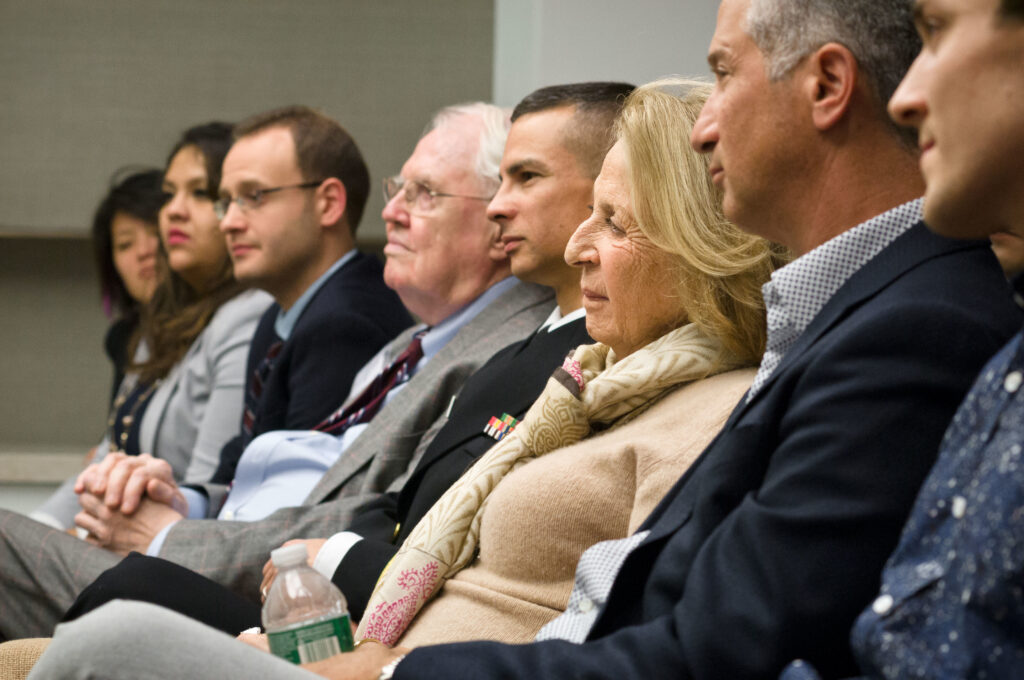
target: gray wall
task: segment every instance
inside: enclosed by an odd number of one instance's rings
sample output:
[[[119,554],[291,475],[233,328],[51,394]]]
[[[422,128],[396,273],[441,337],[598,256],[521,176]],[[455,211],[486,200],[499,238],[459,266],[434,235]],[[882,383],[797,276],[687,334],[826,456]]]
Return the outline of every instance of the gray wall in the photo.
[[[624,80],[638,84],[672,74],[706,77],[708,73],[706,60],[707,48],[714,30],[718,0],[633,0],[627,3],[620,0],[495,0],[496,23],[494,69],[494,96],[497,103],[510,106],[534,89],[546,85],[588,80]]]
[[[432,111],[453,101],[490,98],[492,83],[493,7],[489,0],[302,0],[14,0],[0,2],[0,144],[0,233],[81,232],[112,171],[126,163],[162,164],[173,141],[184,127],[211,119],[234,120],[260,110],[293,102],[317,106],[339,119],[358,140],[375,180],[398,169]],[[382,236],[380,191],[374,191],[367,213],[366,236]]]

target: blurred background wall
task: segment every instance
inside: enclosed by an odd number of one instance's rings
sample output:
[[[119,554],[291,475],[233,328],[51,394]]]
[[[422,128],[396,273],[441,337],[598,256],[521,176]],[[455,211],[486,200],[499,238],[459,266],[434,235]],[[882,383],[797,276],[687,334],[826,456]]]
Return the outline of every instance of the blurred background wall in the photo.
[[[581,80],[614,79],[639,83],[669,74],[705,75],[704,55],[714,27],[716,0],[377,0],[0,0],[0,332],[0,507],[31,507],[53,482],[70,474],[104,430],[110,371],[101,347],[105,327],[86,234],[94,208],[115,169],[130,164],[162,165],[170,147],[185,127],[212,119],[233,121],[255,112],[292,102],[316,106],[341,121],[356,138],[369,165],[374,185],[400,168],[433,111],[447,104],[482,99],[510,106],[538,86]],[[358,235],[364,248],[379,249],[384,239],[381,192],[374,190]]]

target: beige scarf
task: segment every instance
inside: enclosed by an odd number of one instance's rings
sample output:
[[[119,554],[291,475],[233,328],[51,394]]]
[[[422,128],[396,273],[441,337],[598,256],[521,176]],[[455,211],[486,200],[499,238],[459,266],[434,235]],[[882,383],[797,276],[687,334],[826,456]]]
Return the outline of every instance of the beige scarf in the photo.
[[[674,387],[735,366],[721,360],[721,343],[702,334],[692,323],[672,331],[619,361],[608,346],[599,344],[580,346],[550,378],[544,390],[516,428],[493,447],[449,489],[414,528],[377,583],[355,637],[369,639],[394,645],[423,605],[443,583],[473,560],[479,535],[480,523],[490,493],[505,475],[536,457],[575,443],[597,430],[630,420]]]

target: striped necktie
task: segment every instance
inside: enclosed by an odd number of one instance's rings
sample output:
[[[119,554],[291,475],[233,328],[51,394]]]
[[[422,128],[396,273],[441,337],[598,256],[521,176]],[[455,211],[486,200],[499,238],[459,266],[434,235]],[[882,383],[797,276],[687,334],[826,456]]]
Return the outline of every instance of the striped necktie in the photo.
[[[283,346],[283,341],[279,340],[271,344],[266,355],[253,372],[246,394],[242,425],[247,440],[251,440],[254,434],[255,412],[261,399],[264,384],[274,365],[275,361]]]
[[[359,396],[340,408],[313,429],[339,436],[353,425],[369,422],[381,407],[385,398],[389,391],[409,380],[418,362],[423,357],[422,340],[427,328],[417,332],[407,348],[381,373],[373,381]]]

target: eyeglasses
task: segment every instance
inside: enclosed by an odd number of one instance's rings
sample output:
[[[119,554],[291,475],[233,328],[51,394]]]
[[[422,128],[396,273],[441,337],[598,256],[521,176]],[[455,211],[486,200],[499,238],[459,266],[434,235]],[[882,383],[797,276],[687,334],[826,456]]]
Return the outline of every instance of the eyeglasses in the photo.
[[[432,190],[421,182],[406,180],[399,176],[389,177],[383,180],[383,190],[385,202],[389,203],[394,197],[401,195],[407,205],[421,211],[429,211],[435,207],[435,199],[441,197],[449,197],[490,202],[493,196],[478,196],[448,193]]]
[[[248,212],[260,207],[266,195],[289,189],[307,189],[319,187],[324,180],[263,189],[252,190],[233,198],[224,196],[214,201],[214,208],[217,218],[223,220],[227,213],[231,203],[236,203],[243,212]]]

